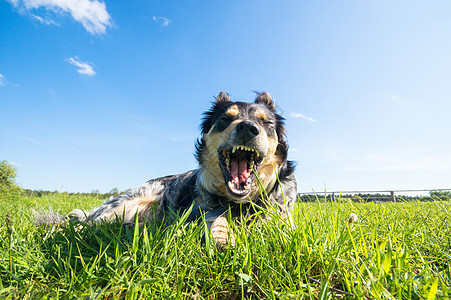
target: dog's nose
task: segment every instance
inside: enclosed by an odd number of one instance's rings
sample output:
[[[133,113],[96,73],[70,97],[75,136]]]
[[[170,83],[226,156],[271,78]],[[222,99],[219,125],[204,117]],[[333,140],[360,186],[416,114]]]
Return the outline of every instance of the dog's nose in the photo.
[[[256,125],[255,123],[248,121],[244,121],[240,123],[236,126],[237,134],[242,135],[244,135],[249,138],[253,138],[259,134],[260,130]]]

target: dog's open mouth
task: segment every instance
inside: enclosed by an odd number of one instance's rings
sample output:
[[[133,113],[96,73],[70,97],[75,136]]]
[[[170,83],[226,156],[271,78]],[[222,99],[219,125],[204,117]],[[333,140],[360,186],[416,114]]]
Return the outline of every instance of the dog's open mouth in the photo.
[[[249,193],[252,182],[255,176],[253,170],[257,172],[263,159],[259,151],[253,148],[241,145],[237,145],[225,150],[221,150],[219,154],[220,158],[220,164],[225,177],[227,187],[232,194],[241,197],[245,196]]]

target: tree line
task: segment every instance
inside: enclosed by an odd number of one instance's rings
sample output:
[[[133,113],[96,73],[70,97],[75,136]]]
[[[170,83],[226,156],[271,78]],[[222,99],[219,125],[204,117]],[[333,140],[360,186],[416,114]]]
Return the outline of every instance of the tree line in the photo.
[[[18,186],[16,182],[17,170],[10,162],[4,160],[0,162],[0,198],[5,198],[18,197],[22,195],[33,197],[41,197],[51,195],[61,194],[75,196],[88,196],[102,198],[100,199],[114,197],[118,195],[126,192],[131,189],[128,189],[121,191],[119,189],[115,188],[106,193],[102,193],[98,190],[94,190],[88,193],[75,193],[65,192],[51,191],[39,190],[23,189]]]
[[[350,200],[356,202],[392,202],[393,199],[391,195],[377,193],[369,194],[370,193],[347,194],[337,195],[329,194],[325,195],[319,193],[315,195],[311,194],[298,194],[298,200],[301,202],[321,202],[342,200]],[[435,201],[439,200],[443,201],[447,201],[451,200],[451,191],[447,190],[434,190],[429,192],[429,195],[425,196],[415,196],[397,195],[396,200],[400,202],[404,202],[419,201],[423,202],[430,201]]]

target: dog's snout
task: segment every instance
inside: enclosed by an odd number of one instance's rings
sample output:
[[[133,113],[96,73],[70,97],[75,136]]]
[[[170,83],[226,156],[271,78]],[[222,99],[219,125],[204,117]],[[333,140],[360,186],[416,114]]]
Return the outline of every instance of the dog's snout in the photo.
[[[249,137],[250,138],[252,138],[256,136],[260,133],[260,129],[252,122],[246,121],[242,121],[244,122],[239,123],[236,128],[238,134],[241,135],[245,135]]]

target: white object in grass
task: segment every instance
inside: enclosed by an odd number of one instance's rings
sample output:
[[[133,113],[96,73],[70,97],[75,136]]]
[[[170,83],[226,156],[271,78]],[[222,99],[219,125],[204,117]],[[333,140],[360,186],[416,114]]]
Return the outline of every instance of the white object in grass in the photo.
[[[348,223],[355,223],[358,219],[358,215],[354,213],[351,213],[349,217],[348,218]]]

